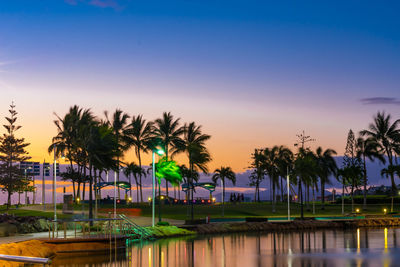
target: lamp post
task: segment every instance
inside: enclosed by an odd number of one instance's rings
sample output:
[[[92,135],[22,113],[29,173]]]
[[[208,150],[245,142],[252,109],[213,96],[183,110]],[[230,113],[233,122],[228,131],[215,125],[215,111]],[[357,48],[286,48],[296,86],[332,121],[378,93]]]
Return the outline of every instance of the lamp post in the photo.
[[[25,182],[27,182],[27,170],[31,170],[32,168],[33,167],[28,167],[24,169],[25,178]],[[25,205],[28,205],[27,200],[28,199],[27,194],[28,187],[26,188],[25,189]]]
[[[117,201],[116,203],[116,198],[117,190],[116,192],[117,180],[117,173],[114,169],[114,220],[116,217],[116,207]]]
[[[152,227],[156,226],[155,225],[155,172],[156,174],[155,165],[155,153],[157,153],[159,155],[163,155],[164,153],[165,152],[161,149],[153,149],[152,152]],[[159,203],[161,200],[162,199],[159,199]]]
[[[56,198],[56,163],[56,146],[54,143],[53,148],[54,158],[53,175],[53,192],[54,210],[54,229],[56,229],[57,225],[57,215]]]
[[[290,221],[290,191],[289,176],[289,172],[287,167],[287,197],[288,213],[288,221]]]
[[[53,144],[54,161],[53,172],[53,192],[54,210],[54,220],[55,228],[54,228],[57,232],[57,218],[56,195],[56,185],[57,167],[57,163],[56,148],[57,148],[56,144]],[[64,158],[64,155],[61,155],[61,158]]]

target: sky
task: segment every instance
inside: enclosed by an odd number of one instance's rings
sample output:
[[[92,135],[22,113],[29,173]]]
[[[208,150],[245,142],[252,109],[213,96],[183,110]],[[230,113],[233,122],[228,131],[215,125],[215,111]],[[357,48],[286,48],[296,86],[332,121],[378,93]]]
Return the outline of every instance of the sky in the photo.
[[[47,150],[56,131],[53,121],[56,114],[63,116],[72,104],[91,109],[101,118],[105,109],[112,113],[117,107],[132,115],[143,114],[147,120],[157,119],[165,111],[170,111],[184,123],[193,121],[203,126],[203,131],[212,136],[208,144],[213,160],[209,166],[211,170],[221,166],[231,166],[237,172],[244,172],[250,164],[250,155],[255,148],[282,145],[292,148],[298,134],[304,131],[316,140],[310,146],[336,149],[339,155],[343,154],[349,128],[356,132],[367,127],[378,110],[383,110],[400,119],[400,34],[399,3],[395,1],[242,1],[195,0],[173,1],[99,0],[2,0],[0,4],[0,120],[8,114],[8,105],[15,101],[19,115],[18,121],[23,127],[18,134],[32,144],[28,148],[33,161],[51,160]],[[134,160],[130,153],[126,160]]]

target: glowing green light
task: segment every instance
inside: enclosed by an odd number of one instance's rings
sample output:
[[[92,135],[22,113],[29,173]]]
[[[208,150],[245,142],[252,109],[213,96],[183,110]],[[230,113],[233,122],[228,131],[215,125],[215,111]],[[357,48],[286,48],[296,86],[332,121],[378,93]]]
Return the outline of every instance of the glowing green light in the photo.
[[[161,149],[157,149],[156,153],[159,155],[164,155],[165,152]]]

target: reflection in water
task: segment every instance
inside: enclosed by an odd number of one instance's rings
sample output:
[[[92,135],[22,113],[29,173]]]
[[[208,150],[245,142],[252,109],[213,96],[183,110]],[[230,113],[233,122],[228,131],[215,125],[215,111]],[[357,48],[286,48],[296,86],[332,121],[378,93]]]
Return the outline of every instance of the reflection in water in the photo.
[[[371,267],[378,266],[399,266],[400,260],[400,251],[397,246],[398,229],[367,229],[362,228],[351,230],[329,230],[309,232],[303,232],[281,233],[277,232],[265,234],[244,234],[198,237],[194,239],[186,238],[161,240],[154,242],[148,242],[136,243],[123,254],[119,254],[116,262],[112,253],[94,257],[57,257],[54,261],[54,266],[111,266],[126,266],[139,267],[143,266],[156,267],[174,266],[181,267],[193,267],[210,266],[231,267],[240,266],[249,267],[264,266],[289,267],[312,266],[361,266]]]

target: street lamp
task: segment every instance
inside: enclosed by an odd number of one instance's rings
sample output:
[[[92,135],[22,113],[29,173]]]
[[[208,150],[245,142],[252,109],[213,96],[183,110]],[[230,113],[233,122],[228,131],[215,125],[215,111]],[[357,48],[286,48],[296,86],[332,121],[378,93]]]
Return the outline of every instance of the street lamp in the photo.
[[[57,164],[56,148],[56,144],[53,144],[54,161],[53,172],[53,191],[54,209],[54,225],[55,225],[54,229],[57,230],[56,228],[57,226],[57,218],[56,195],[56,184],[57,168],[56,170]],[[62,153],[61,158],[64,158],[64,156]]]
[[[43,164],[42,177],[42,198],[43,210],[46,211],[45,196],[45,175],[47,170],[48,170],[50,174],[50,164],[48,165],[47,166],[45,160]]]
[[[290,221],[290,188],[289,173],[289,168],[287,168],[287,198],[288,214],[288,221]]]
[[[162,149],[153,149],[152,152],[152,227],[156,226],[155,225],[155,171],[155,155],[156,153],[161,156],[162,154],[163,156],[164,152]]]
[[[30,165],[28,168],[27,166],[24,170],[25,178],[25,183],[26,183],[28,179],[27,178],[27,170],[31,170],[32,168]],[[27,202],[28,197],[27,196],[27,192],[28,188],[26,188],[25,189],[25,205],[28,205],[28,200]],[[28,185],[26,186],[28,187]]]

